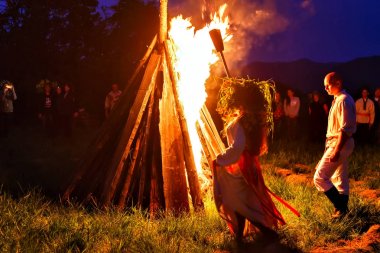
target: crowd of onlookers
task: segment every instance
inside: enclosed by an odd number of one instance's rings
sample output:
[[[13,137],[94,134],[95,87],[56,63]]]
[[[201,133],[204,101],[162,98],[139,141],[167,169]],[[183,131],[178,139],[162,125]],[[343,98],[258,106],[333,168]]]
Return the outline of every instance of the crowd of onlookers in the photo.
[[[285,96],[278,91],[274,95],[273,109],[274,115],[274,140],[283,139],[294,140],[306,134],[310,142],[324,142],[325,138],[329,109],[331,105],[322,94],[316,91],[308,95],[305,107],[303,100],[298,97],[293,89],[289,88]],[[69,83],[66,83],[62,86],[49,83],[45,83],[42,88],[42,92],[38,102],[38,116],[48,136],[55,136],[60,135],[68,137],[72,135],[73,121],[79,115],[80,109],[76,98]],[[369,144],[380,144],[380,88],[376,88],[372,97],[368,88],[361,88],[361,95],[356,101],[356,112],[357,130],[354,136],[355,140],[358,145]],[[0,83],[0,122],[1,136],[7,135],[12,121],[13,110],[13,103],[17,98],[14,85],[8,81],[4,81]],[[114,83],[105,98],[104,106],[105,118],[109,117],[110,113],[121,96],[122,92],[119,88],[118,84]],[[306,113],[303,124],[300,121],[300,114],[302,108]]]
[[[326,131],[330,105],[319,92],[316,91],[308,95],[307,109],[306,124],[300,124],[300,110],[303,106],[299,97],[296,96],[293,89],[288,89],[285,97],[278,91],[275,93],[273,106],[274,118],[274,140],[284,138],[289,140],[293,140],[299,137],[301,133],[308,133],[308,139],[312,142],[324,142]],[[380,88],[376,88],[372,98],[368,88],[363,87],[360,93],[360,97],[355,101],[356,109],[357,130],[354,136],[356,143],[360,145],[372,144],[376,145],[380,145]]]
[[[38,117],[41,121],[44,128],[49,136],[63,135],[69,137],[72,135],[73,119],[78,117],[78,113],[79,109],[78,106],[77,101],[72,91],[72,87],[69,83],[65,83],[62,87],[58,85],[55,87],[48,83],[43,86],[43,92],[39,98],[38,107]]]
[[[73,132],[74,120],[79,121],[75,119],[86,113],[85,110],[79,106],[78,100],[74,94],[72,86],[70,83],[64,83],[62,86],[55,82],[51,82],[48,80],[42,80],[37,86],[37,92],[38,94],[35,103],[37,110],[37,117],[41,123],[43,129],[48,137],[54,137],[58,136],[71,137]],[[3,80],[5,81],[0,82],[0,136],[8,136],[9,131],[13,123],[14,103],[17,97],[14,85],[9,81]],[[111,91],[106,95],[104,107],[105,111],[105,118],[107,118],[117,102],[122,92],[121,91],[117,83],[111,85]]]

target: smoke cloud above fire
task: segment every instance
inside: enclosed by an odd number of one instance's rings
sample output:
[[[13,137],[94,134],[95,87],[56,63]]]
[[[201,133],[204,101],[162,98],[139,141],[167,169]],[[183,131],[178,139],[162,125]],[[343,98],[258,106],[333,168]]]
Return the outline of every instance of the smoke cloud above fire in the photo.
[[[249,62],[249,55],[252,49],[262,46],[268,41],[270,36],[284,31],[293,25],[292,16],[294,12],[294,8],[297,8],[302,15],[308,16],[314,14],[314,6],[312,0],[305,0],[296,2],[291,0],[283,0],[279,1],[273,0],[231,0],[225,1],[217,0],[213,1],[207,0],[197,0],[193,1],[185,1],[170,3],[169,10],[170,15],[175,16],[181,14],[185,17],[192,17],[192,23],[196,26],[203,27],[208,21],[207,16],[211,13],[215,13],[222,4],[227,3],[226,13],[230,19],[230,26],[233,37],[231,41],[225,45],[225,53],[228,64],[231,68],[235,70],[233,74],[238,75],[237,70],[241,66]],[[289,8],[293,8],[292,12]]]

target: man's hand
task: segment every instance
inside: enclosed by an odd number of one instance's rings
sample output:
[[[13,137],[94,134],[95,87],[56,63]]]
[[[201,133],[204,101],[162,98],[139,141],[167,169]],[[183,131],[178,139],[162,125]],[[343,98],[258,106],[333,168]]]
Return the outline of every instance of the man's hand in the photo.
[[[331,154],[330,158],[330,162],[336,162],[338,161],[340,156],[340,152],[339,151],[335,151]]]

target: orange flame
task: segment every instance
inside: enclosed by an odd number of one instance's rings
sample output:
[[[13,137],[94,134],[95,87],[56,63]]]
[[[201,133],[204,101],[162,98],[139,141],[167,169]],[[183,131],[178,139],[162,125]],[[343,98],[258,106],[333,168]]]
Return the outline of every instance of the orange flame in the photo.
[[[229,26],[229,21],[228,17],[224,17],[224,13],[227,5],[220,6],[219,12],[212,15],[210,24],[196,31],[191,23],[190,18],[184,19],[181,15],[172,19],[170,23],[171,27],[169,35],[173,42],[176,59],[174,64],[175,70],[178,74],[178,87],[179,98],[183,106],[193,150],[195,162],[197,166],[198,175],[204,182],[204,176],[201,165],[202,151],[202,147],[196,129],[196,123],[200,118],[200,111],[206,100],[207,96],[205,89],[205,81],[209,78],[211,65],[217,62],[219,58],[215,50],[209,34],[209,30],[214,29],[220,29],[223,38],[225,42],[229,41],[232,36],[227,34]]]

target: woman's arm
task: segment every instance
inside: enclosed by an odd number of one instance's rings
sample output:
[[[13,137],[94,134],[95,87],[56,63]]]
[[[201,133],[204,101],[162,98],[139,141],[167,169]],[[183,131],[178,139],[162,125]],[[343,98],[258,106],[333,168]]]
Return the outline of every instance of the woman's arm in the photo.
[[[231,131],[233,141],[225,151],[224,153],[218,155],[216,159],[217,166],[218,165],[223,166],[227,166],[236,163],[239,159],[241,155],[244,150],[246,142],[244,131],[241,125],[237,122],[229,129],[226,131]]]

